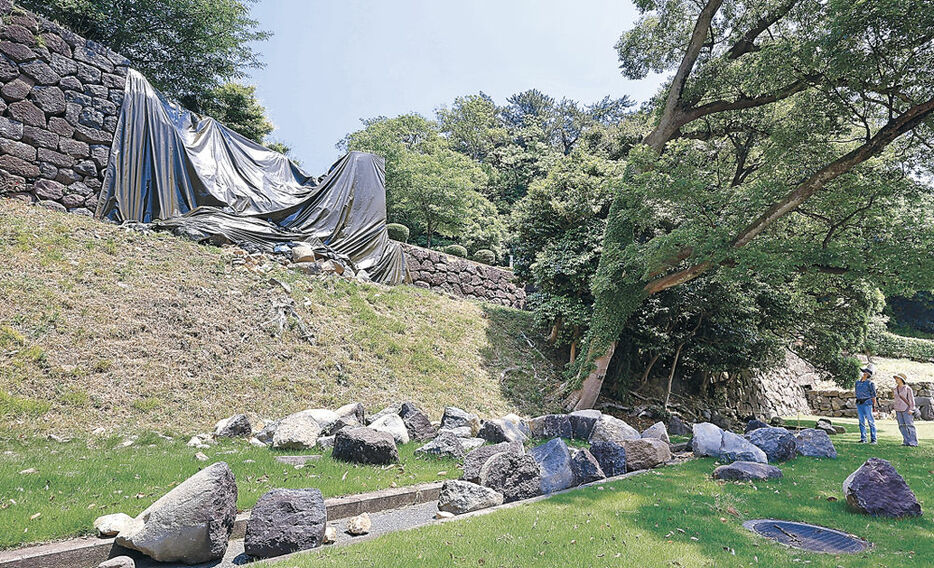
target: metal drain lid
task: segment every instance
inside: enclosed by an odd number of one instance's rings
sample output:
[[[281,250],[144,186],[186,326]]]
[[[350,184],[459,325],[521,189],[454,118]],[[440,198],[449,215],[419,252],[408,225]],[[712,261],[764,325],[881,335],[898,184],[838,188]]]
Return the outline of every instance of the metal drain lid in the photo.
[[[866,550],[872,546],[868,541],[833,529],[810,524],[770,519],[760,519],[743,522],[744,527],[760,535],[788,546],[808,551],[838,554],[849,554],[858,553]]]

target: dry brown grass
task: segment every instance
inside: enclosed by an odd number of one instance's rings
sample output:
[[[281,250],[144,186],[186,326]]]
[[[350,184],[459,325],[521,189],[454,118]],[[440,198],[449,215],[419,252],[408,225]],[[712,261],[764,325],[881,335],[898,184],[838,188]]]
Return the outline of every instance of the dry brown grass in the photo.
[[[187,243],[168,235],[138,233],[77,216],[56,213],[0,199],[0,422],[19,432],[83,433],[101,426],[111,429],[186,432],[206,428],[230,413],[248,411],[274,418],[306,407],[335,406],[357,399],[373,410],[395,400],[414,399],[436,416],[444,405],[455,404],[488,416],[510,411],[537,412],[561,373],[536,339],[528,313],[446,297],[409,286],[390,288],[333,278],[309,278],[276,266],[267,273],[232,267],[233,251]],[[313,345],[303,340],[293,321],[280,336],[272,323],[272,304],[288,296],[295,301],[297,313],[316,336]],[[269,280],[272,276],[291,285],[291,293]],[[501,380],[503,369],[519,367]]]

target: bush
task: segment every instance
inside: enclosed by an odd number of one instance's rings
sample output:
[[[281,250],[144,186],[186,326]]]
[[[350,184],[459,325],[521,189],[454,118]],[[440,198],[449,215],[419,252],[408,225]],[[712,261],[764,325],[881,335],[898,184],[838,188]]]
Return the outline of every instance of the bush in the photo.
[[[886,330],[880,325],[872,325],[867,341],[867,348],[876,355],[884,357],[909,359],[922,362],[934,361],[934,341],[925,339],[914,338],[897,335]]]
[[[473,256],[473,260],[482,263],[490,265],[494,264],[496,260],[496,256],[494,252],[488,249],[480,249],[475,252]]]
[[[387,230],[389,238],[399,242],[406,243],[410,235],[410,229],[404,225],[396,223],[391,223],[387,225]]]
[[[465,247],[455,244],[444,247],[443,251],[447,254],[454,256],[465,258],[467,257],[467,251]]]

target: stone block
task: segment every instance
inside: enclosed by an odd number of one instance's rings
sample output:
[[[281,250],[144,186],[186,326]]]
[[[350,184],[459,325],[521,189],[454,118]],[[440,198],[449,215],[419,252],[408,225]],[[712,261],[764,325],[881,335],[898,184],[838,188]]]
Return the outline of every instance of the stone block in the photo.
[[[9,82],[0,89],[0,94],[5,100],[10,102],[24,100],[31,91],[34,84],[33,80],[26,76],[20,76]]]
[[[56,85],[61,80],[61,76],[52,69],[49,65],[42,61],[38,60],[34,60],[20,65],[22,72],[33,79],[38,85]]]
[[[8,139],[0,138],[0,152],[14,156],[27,161],[33,161],[36,159],[37,153],[35,148],[22,142]]]
[[[77,73],[78,67],[77,63],[71,59],[57,53],[51,53],[50,58],[49,67],[61,77],[73,76]]]
[[[50,86],[37,86],[32,89],[31,98],[38,107],[50,115],[58,115],[65,113],[65,101],[63,93],[58,87]]]
[[[34,178],[39,177],[40,173],[38,166],[15,156],[9,155],[2,155],[0,158],[0,169],[4,170],[9,173],[16,176],[21,176],[25,178]]]
[[[20,63],[32,60],[36,58],[36,54],[27,46],[9,41],[0,41],[0,52],[17,62]]]
[[[31,101],[24,100],[13,103],[9,106],[8,111],[11,117],[27,125],[46,127],[46,117],[42,110],[37,107]]]
[[[74,158],[46,148],[39,148],[38,155],[39,160],[48,162],[58,167],[71,168],[75,163]]]

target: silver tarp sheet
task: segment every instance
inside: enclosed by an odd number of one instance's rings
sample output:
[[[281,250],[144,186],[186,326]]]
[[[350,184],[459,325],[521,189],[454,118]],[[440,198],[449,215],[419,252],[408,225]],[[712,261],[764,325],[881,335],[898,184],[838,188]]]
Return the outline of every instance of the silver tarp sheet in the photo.
[[[406,280],[405,258],[399,245],[389,240],[386,228],[385,171],[382,157],[354,151],[339,159],[320,180],[305,173],[289,159],[242,136],[210,118],[197,115],[168,100],[139,73],[130,70],[125,89],[125,96],[96,215],[119,223],[130,221],[150,223],[157,228],[180,229],[271,249],[278,243],[304,241],[325,247],[365,271],[377,282],[396,284]]]

